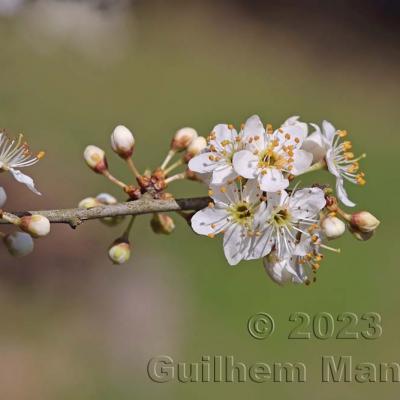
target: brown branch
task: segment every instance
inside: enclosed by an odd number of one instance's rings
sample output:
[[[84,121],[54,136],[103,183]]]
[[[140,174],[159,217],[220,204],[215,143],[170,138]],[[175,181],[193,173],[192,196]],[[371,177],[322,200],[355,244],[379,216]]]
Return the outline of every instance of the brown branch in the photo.
[[[20,217],[26,215],[38,214],[47,217],[51,223],[67,223],[74,229],[85,220],[98,219],[108,217],[134,215],[145,214],[157,212],[186,211],[189,210],[195,211],[206,207],[211,200],[209,197],[188,198],[184,199],[156,200],[145,195],[138,200],[112,205],[99,206],[89,209],[78,208],[64,209],[33,211],[19,211],[12,213]],[[0,220],[0,224],[7,224],[8,222],[4,220]]]

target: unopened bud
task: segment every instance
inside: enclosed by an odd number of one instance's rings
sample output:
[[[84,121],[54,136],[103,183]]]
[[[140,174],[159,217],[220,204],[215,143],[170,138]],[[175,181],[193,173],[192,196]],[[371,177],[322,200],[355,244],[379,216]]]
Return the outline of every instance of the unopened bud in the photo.
[[[372,232],[379,226],[380,222],[377,218],[370,213],[366,211],[360,211],[362,212],[357,212],[351,215],[351,217],[350,224],[357,230],[367,233]]]
[[[175,151],[182,151],[186,149],[198,135],[195,129],[189,127],[185,127],[178,130],[175,134],[171,143],[171,149]]]
[[[108,167],[107,162],[104,151],[98,147],[93,145],[88,145],[90,146],[87,146],[84,152],[84,158],[87,164],[91,169],[97,173],[101,173],[107,170]]]
[[[78,208],[83,208],[88,209],[99,206],[101,205],[99,201],[95,198],[92,197],[88,197],[81,200],[78,205]]]
[[[118,203],[117,199],[115,197],[108,193],[101,193],[96,196],[95,200],[99,202],[103,205],[113,205]]]
[[[131,250],[130,243],[127,241],[123,239],[117,239],[111,246],[108,251],[108,255],[111,261],[115,264],[121,264],[126,263],[129,259],[131,254]]]
[[[349,224],[348,227],[349,230],[357,240],[363,241],[367,241],[368,240],[374,235],[375,231],[365,232],[361,231]]]
[[[321,225],[322,230],[325,235],[328,239],[334,239],[339,237],[343,235],[345,231],[346,227],[344,222],[338,218],[332,216],[328,216],[322,220]]]
[[[154,233],[161,234],[166,234],[166,235],[170,234],[174,231],[175,227],[175,223],[171,217],[165,214],[157,213],[156,212],[151,220],[151,226]]]
[[[105,193],[100,193],[100,194],[96,196],[95,200],[101,205],[113,205],[118,203],[117,199],[113,196],[111,194]],[[110,217],[105,217],[100,219],[101,222],[108,226],[114,226],[118,224],[123,221],[124,217],[122,216],[114,216]]]
[[[205,138],[201,136],[197,136],[191,143],[188,147],[185,156],[185,161],[187,162],[192,158],[201,153],[206,147],[207,146],[207,142]]]
[[[28,233],[22,232],[13,232],[15,233],[7,234],[3,239],[4,243],[6,247],[10,254],[16,257],[20,257],[25,256],[29,254],[33,251],[34,247],[33,239]]]
[[[111,146],[114,152],[118,154],[121,157],[125,159],[129,158],[132,154],[134,149],[135,141],[134,137],[132,133],[129,129],[122,125],[118,125],[114,130],[111,136]]]
[[[6,193],[3,187],[0,187],[0,208],[6,203],[7,197]]]
[[[49,220],[45,217],[41,215],[33,215],[29,216],[24,216],[20,218],[19,228],[28,233],[32,236],[36,238],[42,237],[47,235],[50,231],[50,224]]]

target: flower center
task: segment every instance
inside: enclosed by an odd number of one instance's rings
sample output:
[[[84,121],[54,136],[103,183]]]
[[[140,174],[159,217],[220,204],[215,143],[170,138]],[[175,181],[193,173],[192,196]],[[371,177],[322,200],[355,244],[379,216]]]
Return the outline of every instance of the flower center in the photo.
[[[291,215],[287,209],[285,208],[278,208],[273,214],[271,218],[271,222],[275,225],[279,227],[284,226],[290,224],[291,220]]]
[[[253,210],[251,206],[247,203],[245,202],[241,202],[231,206],[230,211],[231,216],[236,223],[245,224],[253,215]]]
[[[267,149],[260,154],[258,166],[261,168],[269,168],[273,167],[278,169],[282,169],[287,163],[287,161],[284,157],[273,151],[273,147],[268,147]]]

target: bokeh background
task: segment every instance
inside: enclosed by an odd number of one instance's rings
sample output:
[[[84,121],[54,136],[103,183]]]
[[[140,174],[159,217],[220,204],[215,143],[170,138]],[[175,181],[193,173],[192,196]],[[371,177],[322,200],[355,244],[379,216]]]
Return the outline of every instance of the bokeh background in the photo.
[[[122,227],[108,228],[96,221],[83,224],[75,232],[66,226],[54,226],[50,236],[37,241],[34,254],[24,259],[12,258],[0,247],[0,398],[16,400],[79,399],[195,399],[212,398],[235,399],[260,396],[307,399],[345,399],[396,398],[397,384],[320,384],[321,355],[353,355],[356,362],[400,361],[399,277],[398,176],[400,79],[399,74],[399,3],[395,1],[151,1],[46,1],[0,0],[0,124],[11,133],[25,133],[33,149],[48,151],[45,159],[29,171],[44,195],[39,198],[4,174],[0,178],[9,195],[7,209],[43,209],[75,206],[84,197],[107,191],[123,199],[120,192],[85,166],[81,154],[87,144],[97,144],[107,150],[111,171],[124,180],[130,179],[129,171],[109,149],[109,135],[115,125],[123,123],[134,131],[137,141],[135,160],[139,168],[155,167],[165,155],[173,132],[183,126],[192,126],[205,135],[218,122],[240,123],[254,112],[275,126],[291,115],[301,115],[303,120],[318,122],[325,118],[350,132],[356,151],[369,154],[363,165],[369,184],[349,189],[358,209],[369,209],[383,221],[376,238],[366,243],[357,242],[348,234],[337,242],[343,254],[327,254],[316,283],[308,287],[278,287],[268,279],[260,262],[247,262],[232,268],[225,263],[220,240],[195,236],[177,215],[177,229],[171,238],[152,234],[148,215],[137,219],[132,235],[133,255],[129,265],[112,266],[105,255],[109,244],[121,233]],[[303,361],[308,367],[307,384],[152,383],[146,374],[147,360],[162,353],[177,361],[196,362],[204,355],[234,355],[235,359],[250,364],[256,362]],[[288,340],[289,314],[295,311],[336,313],[376,311],[382,315],[384,332],[380,340]],[[245,330],[248,317],[262,310],[274,316],[278,328],[272,337],[264,341],[253,340]],[[175,182],[170,189],[178,196],[205,195],[205,188],[196,183]],[[333,183],[328,175],[315,175],[316,181]]]

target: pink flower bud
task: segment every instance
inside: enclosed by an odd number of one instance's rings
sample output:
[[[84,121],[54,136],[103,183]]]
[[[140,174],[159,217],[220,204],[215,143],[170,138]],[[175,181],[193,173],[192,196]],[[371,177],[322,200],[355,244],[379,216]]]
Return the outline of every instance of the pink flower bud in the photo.
[[[111,136],[111,146],[114,152],[118,154],[121,157],[125,159],[130,158],[134,150],[135,140],[133,135],[129,129],[122,125],[118,125],[114,130]]]
[[[20,229],[30,234],[32,237],[37,238],[45,236],[50,233],[50,224],[49,220],[45,217],[41,215],[33,215],[21,217],[19,225]]]
[[[90,146],[87,146],[84,152],[84,158],[87,164],[93,171],[97,173],[101,173],[107,170],[108,168],[107,162],[104,151],[98,147],[93,145],[88,145]]]
[[[370,213],[366,211],[360,211],[362,212],[357,212],[351,215],[351,217],[350,224],[356,229],[362,232],[368,233],[373,231],[379,226],[380,222],[377,218]]]
[[[186,149],[198,135],[195,129],[189,127],[185,127],[178,130],[175,134],[171,143],[171,149],[175,151],[182,151]]]

